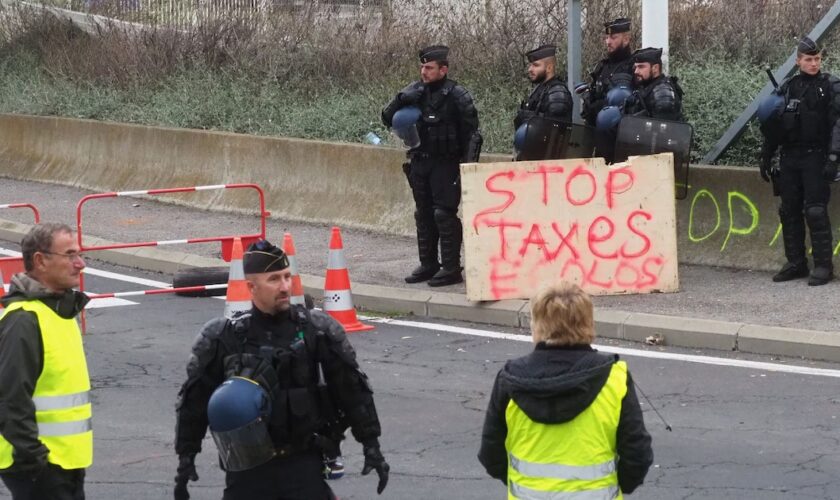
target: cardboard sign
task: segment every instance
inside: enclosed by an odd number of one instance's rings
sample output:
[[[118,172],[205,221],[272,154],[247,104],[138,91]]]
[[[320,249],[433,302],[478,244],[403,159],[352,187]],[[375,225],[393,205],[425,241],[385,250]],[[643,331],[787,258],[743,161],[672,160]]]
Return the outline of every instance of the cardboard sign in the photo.
[[[467,296],[471,301],[531,298],[541,287],[561,281],[575,282],[590,294],[611,294],[673,292],[678,290],[678,271],[673,156],[668,154],[632,157],[627,162],[608,166],[599,158],[534,161],[461,165],[462,201],[466,263]]]

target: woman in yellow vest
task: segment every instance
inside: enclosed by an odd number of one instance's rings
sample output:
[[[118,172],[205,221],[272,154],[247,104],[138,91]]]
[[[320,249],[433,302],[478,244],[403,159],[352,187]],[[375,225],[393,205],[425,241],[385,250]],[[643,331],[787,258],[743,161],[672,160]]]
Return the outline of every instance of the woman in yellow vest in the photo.
[[[536,348],[530,355],[508,361],[495,380],[485,420],[478,457],[490,476],[502,480],[507,486],[509,499],[532,500],[561,498],[571,500],[602,500],[619,499],[635,490],[643,481],[653,459],[650,436],[645,429],[642,412],[626,364],[616,356],[598,353],[590,346],[595,338],[592,301],[578,286],[564,283],[544,289],[531,302],[531,329]]]
[[[92,464],[93,444],[91,425],[90,383],[81,335],[76,318],[89,299],[83,294],[72,289],[79,285],[79,275],[85,264],[71,229],[67,225],[46,223],[37,225],[21,241],[25,273],[14,275],[8,295],[2,297],[0,313],[0,381],[0,408],[0,477],[14,500],[84,500],[84,470]]]

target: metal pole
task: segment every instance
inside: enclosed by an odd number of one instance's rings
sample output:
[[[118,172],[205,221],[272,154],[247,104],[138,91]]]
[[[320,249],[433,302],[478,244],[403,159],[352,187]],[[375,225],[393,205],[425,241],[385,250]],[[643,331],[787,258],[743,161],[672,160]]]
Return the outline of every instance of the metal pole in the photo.
[[[663,73],[667,75],[669,72],[669,31],[668,0],[642,0],[642,47],[647,47],[662,48],[662,67]]]
[[[582,77],[582,51],[581,0],[568,0],[568,18],[567,25],[568,39],[567,62],[567,81],[569,89],[573,89]],[[573,104],[573,120],[576,124],[582,122],[580,115],[581,108],[580,99],[576,98],[572,98]]]
[[[714,164],[741,135],[749,122],[754,117],[760,102],[768,96],[774,88],[769,81],[762,89],[756,97],[737,118],[705,156],[702,160],[702,164]],[[840,18],[840,0],[838,0],[807,36],[818,43],[837,23]],[[779,82],[791,75],[795,68],[796,50],[792,53],[784,63],[774,71],[774,76]]]

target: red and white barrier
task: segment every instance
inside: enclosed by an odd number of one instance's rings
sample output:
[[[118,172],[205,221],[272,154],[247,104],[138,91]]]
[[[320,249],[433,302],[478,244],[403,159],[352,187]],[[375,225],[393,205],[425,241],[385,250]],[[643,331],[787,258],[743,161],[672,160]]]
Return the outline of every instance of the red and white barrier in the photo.
[[[37,225],[40,221],[40,212],[34,204],[26,203],[13,203],[11,204],[0,204],[0,209],[12,209],[27,208],[33,211],[34,217],[34,221]]]

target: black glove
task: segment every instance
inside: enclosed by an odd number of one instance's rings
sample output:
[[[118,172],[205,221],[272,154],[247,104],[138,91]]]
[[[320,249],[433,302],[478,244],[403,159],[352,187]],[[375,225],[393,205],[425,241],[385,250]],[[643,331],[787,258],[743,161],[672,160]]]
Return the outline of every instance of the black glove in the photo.
[[[195,466],[195,460],[196,454],[184,454],[179,456],[179,463],[175,479],[174,500],[188,500],[190,497],[187,487],[188,481],[197,481],[199,478]]]
[[[408,85],[398,93],[398,99],[402,105],[412,105],[418,103],[425,89],[424,83],[419,82],[415,82]]]
[[[838,156],[834,153],[830,153],[828,158],[823,168],[823,175],[824,179],[828,182],[833,182],[836,180],[838,172]]]
[[[379,477],[379,482],[377,488],[377,493],[381,494],[387,486],[390,468],[381,452],[378,444],[368,446],[368,445],[363,446],[364,459],[364,466],[362,471],[362,475],[366,475],[375,469]]]
[[[761,178],[766,182],[770,182],[771,172],[772,158],[768,157],[762,157],[761,160],[760,166],[759,166]]]

